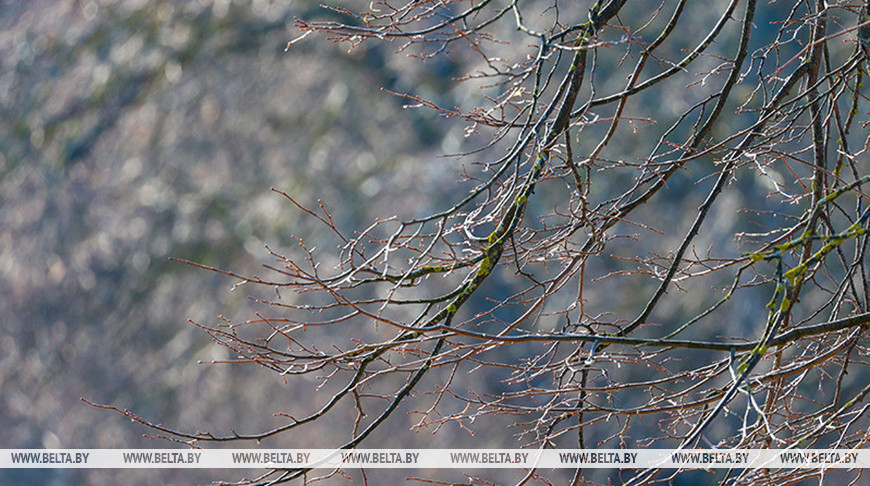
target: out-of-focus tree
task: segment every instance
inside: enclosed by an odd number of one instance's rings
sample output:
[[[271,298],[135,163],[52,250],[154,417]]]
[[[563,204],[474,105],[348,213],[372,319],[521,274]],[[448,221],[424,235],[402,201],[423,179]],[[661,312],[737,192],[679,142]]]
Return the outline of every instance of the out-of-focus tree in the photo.
[[[272,248],[268,271],[257,275],[211,268],[243,284],[275,290],[252,320],[201,326],[214,340],[232,350],[239,361],[260,364],[296,386],[317,388],[321,397],[316,406],[286,404],[284,424],[268,431],[194,432],[158,427],[166,437],[195,444],[296,437],[323,421],[345,421],[345,436],[318,439],[331,447],[356,448],[377,436],[400,442],[396,421],[413,430],[465,429],[477,433],[476,444],[503,447],[701,447],[734,448],[859,447],[868,439],[866,362],[870,296],[867,286],[868,170],[864,54],[855,41],[861,4],[817,1],[767,3],[751,0],[633,2],[449,1],[372,2],[368,7],[333,6],[333,21],[296,20],[300,35],[287,49],[331,39],[352,50],[382,42],[426,68],[445,58],[469,69],[455,80],[480,88],[479,98],[445,106],[424,90],[391,90],[410,107],[431,109],[463,127],[478,147],[458,156],[463,165],[443,207],[422,214],[409,188],[407,200],[371,223],[340,216],[354,211],[340,200],[304,205],[290,191],[276,190],[292,208],[333,232],[317,241],[300,237],[295,247]],[[789,484],[820,473],[812,470],[744,471],[716,478],[725,483]],[[684,473],[652,470],[621,473],[628,484],[646,484]],[[304,470],[274,470],[259,480],[279,484],[314,473]],[[598,472],[579,469],[563,480],[607,482]],[[419,170],[405,184],[425,188],[430,172]],[[530,471],[515,480],[545,479],[550,471]]]
[[[125,419],[90,407],[81,398],[130,408],[174,426],[261,428],[282,423],[280,417],[251,413],[296,396],[254,367],[200,365],[231,357],[186,320],[251,313],[245,291],[227,293],[228,281],[169,260],[173,257],[253,271],[268,254],[263,246],[290,247],[293,233],[319,240],[322,229],[284,209],[282,196],[269,192],[270,186],[290,190],[305,204],[342,199],[356,208],[344,218],[366,219],[395,205],[393,183],[378,172],[388,168],[398,182],[414,172],[415,160],[441,139],[436,116],[419,111],[399,120],[391,114],[402,102],[379,92],[381,86],[397,90],[412,83],[435,90],[439,80],[403,75],[377,45],[347,54],[346,49],[310,43],[285,54],[295,15],[312,16],[317,2],[124,0],[0,2],[0,316],[0,446],[7,448],[130,448],[155,446]],[[0,484],[177,484],[183,481],[204,483],[227,475],[221,470],[0,470]],[[420,205],[441,190],[420,187]]]

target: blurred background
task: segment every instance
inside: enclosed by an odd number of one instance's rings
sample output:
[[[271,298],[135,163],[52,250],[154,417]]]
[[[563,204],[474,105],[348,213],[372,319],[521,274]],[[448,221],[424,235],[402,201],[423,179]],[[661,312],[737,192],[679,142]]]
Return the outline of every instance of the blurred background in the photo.
[[[129,409],[162,424],[190,431],[208,428],[257,432],[285,422],[272,416],[292,394],[272,374],[256,367],[198,364],[231,357],[187,320],[213,324],[219,317],[252,316],[246,290],[231,291],[232,280],[170,260],[172,256],[245,273],[256,273],[267,260],[266,244],[278,249],[296,244],[293,236],[316,240],[321,230],[270,188],[286,191],[304,205],[331,205],[339,224],[370,220],[387,210],[395,215],[395,195],[419,194],[402,205],[409,210],[435,196],[439,184],[416,188],[410,175],[448,144],[443,121],[424,110],[401,110],[402,101],[380,91],[381,86],[399,91],[412,85],[443,93],[452,86],[445,68],[407,70],[378,48],[352,51],[313,38],[285,52],[287,42],[300,34],[293,31],[293,17],[323,16],[316,1],[0,1],[0,297],[0,448],[107,448],[174,447],[167,442],[144,438],[145,429],[116,414],[87,406],[80,398]],[[118,471],[0,470],[2,484],[162,484],[183,478],[186,484],[241,477],[239,471]],[[430,164],[429,182],[453,176]]]
[[[245,286],[232,290],[232,279],[170,260],[174,257],[253,276],[272,260],[267,250],[297,246],[296,236],[312,242],[329,240],[328,232],[270,189],[284,190],[304,206],[328,206],[340,229],[362,229],[378,217],[412,217],[454,201],[461,161],[440,156],[469,148],[463,124],[446,120],[433,111],[404,109],[406,101],[381,91],[414,92],[448,107],[474,105],[482,96],[475,86],[450,81],[472,68],[471,58],[439,56],[425,62],[393,53],[399,46],[370,42],[352,50],[314,35],[285,51],[288,42],[298,36],[293,19],[335,18],[315,0],[199,0],[195,1],[113,0],[0,1],[0,448],[101,448],[174,447],[171,443],[142,436],[151,431],[114,413],[86,405],[84,399],[129,410],[165,426],[186,431],[259,432],[286,423],[283,404],[293,401],[310,410],[320,401],[255,365],[207,364],[235,357],[192,324],[249,318],[258,310]],[[258,471],[94,470],[0,470],[0,484],[194,484],[251,477]],[[665,207],[698,207],[689,176],[677,175]],[[737,197],[721,208],[724,224],[711,234],[724,241],[734,236],[734,213],[745,201]],[[323,423],[320,435],[284,438],[283,445],[327,447],[330,424]],[[670,89],[650,108],[674,115],[685,101],[678,89]],[[645,154],[656,139],[639,137],[614,149],[622,156]],[[450,447],[453,433],[417,435],[419,447]],[[764,293],[730,310],[736,321],[764,306]],[[764,200],[750,180],[738,193]],[[699,3],[694,16],[719,15]],[[606,283],[601,296],[620,292],[618,285]],[[621,270],[618,264],[596,270],[600,275]],[[679,34],[694,46],[691,29]],[[495,440],[486,447],[513,447]],[[573,8],[585,13],[592,1]],[[674,243],[661,240],[662,253]]]

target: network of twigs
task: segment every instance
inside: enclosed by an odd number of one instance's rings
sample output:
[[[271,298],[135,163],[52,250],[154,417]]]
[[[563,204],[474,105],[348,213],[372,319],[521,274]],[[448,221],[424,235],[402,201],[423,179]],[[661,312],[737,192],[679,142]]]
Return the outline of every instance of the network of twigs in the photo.
[[[468,191],[428,216],[405,220],[389,217],[349,230],[337,226],[326,206],[308,209],[280,190],[292,206],[329,228],[343,245],[336,255],[313,249],[318,243],[300,240],[297,248],[274,252],[270,279],[213,269],[239,281],[276,289],[269,312],[244,323],[202,326],[243,361],[259,363],[290,380],[309,373],[333,385],[322,407],[269,432],[223,435],[166,429],[124,411],[173,439],[191,443],[266,439],[330,417],[342,402],[353,402],[358,412],[348,437],[335,447],[355,448],[402,406],[419,416],[418,428],[465,423],[485,415],[509,418],[525,447],[590,447],[619,442],[635,426],[660,435],[633,439],[633,446],[770,448],[863,446],[867,440],[867,329],[870,319],[866,256],[869,209],[864,191],[870,181],[862,89],[865,57],[855,41],[857,5],[840,2],[759,3],[754,0],[722,0],[708,5],[703,19],[687,0],[652,3],[612,0],[582,7],[558,1],[412,0],[402,4],[376,0],[363,12],[333,6],[335,21],[297,21],[305,43],[325,38],[357,49],[384,42],[399,55],[454,57],[476,67],[459,81],[485,82],[488,95],[473,109],[445,107],[414,93],[396,93],[412,105],[436,110],[485,141],[464,176]],[[746,471],[734,473],[724,481],[787,484],[819,471]],[[350,338],[327,347],[307,341],[306,330],[325,327]],[[761,194],[753,200],[740,200],[744,213],[716,209],[749,186]],[[630,156],[631,131],[642,130],[650,149],[645,157]],[[274,484],[304,476],[306,470],[276,470],[257,480]],[[630,484],[645,484],[680,472],[636,471]],[[728,218],[756,218],[760,231],[735,230]],[[672,204],[677,179],[698,197]],[[497,387],[474,382],[487,369],[504,378]],[[630,258],[612,253],[613,245],[636,252]],[[253,338],[238,329],[264,329]],[[720,227],[732,232],[714,237]]]

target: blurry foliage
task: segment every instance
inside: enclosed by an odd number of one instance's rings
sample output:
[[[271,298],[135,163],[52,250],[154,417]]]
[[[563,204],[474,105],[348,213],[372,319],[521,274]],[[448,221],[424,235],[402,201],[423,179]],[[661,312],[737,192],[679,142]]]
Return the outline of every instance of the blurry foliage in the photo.
[[[406,77],[388,65],[380,47],[355,51],[311,44],[284,53],[295,15],[312,15],[317,2],[233,1],[82,1],[0,2],[0,296],[0,420],[3,447],[155,447],[129,422],[83,404],[80,398],[126,406],[175,426],[264,427],[290,392],[253,367],[196,364],[230,357],[187,321],[248,312],[247,289],[228,293],[231,283],[168,258],[173,257],[256,272],[266,253],[265,246],[295,245],[294,235],[317,238],[323,231],[304,219],[271,187],[292,192],[301,202],[342,205],[341,223],[372,218],[376,211],[395,206],[395,198],[412,189],[419,195],[417,205],[402,203],[412,213],[438,192],[430,187],[408,187],[414,167],[444,137],[436,116],[416,111],[396,116],[402,103],[378,89],[431,82]],[[93,484],[118,484],[136,476],[139,485],[194,478],[184,471],[71,471],[1,472],[13,482],[50,478]],[[212,472],[199,471],[201,479],[215,478]]]

